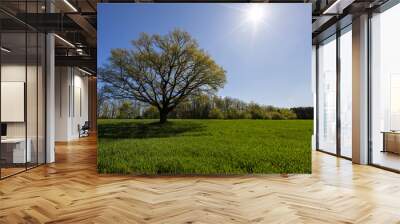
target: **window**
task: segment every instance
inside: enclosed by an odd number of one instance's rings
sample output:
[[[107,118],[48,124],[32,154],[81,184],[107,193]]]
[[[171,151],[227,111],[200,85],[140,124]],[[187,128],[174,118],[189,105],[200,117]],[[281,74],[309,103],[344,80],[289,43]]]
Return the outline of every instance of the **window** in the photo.
[[[318,149],[321,150],[332,153],[336,153],[336,75],[336,36],[333,36],[318,46],[318,108],[319,106],[318,115]]]
[[[375,14],[371,19],[372,61],[371,84],[370,82],[371,90],[371,107],[370,116],[371,124],[370,128],[372,144],[371,153],[371,161],[373,164],[397,170],[400,170],[400,100],[400,65],[399,61],[400,43],[400,33],[398,27],[398,21],[400,21],[400,5],[397,5],[379,14]]]
[[[351,26],[350,26],[341,31],[340,42],[340,145],[340,154],[345,157],[352,158],[352,37]]]

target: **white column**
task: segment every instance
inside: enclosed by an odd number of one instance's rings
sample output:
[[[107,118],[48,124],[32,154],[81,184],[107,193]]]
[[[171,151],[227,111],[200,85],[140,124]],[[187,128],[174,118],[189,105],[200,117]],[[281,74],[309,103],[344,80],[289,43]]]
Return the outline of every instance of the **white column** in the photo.
[[[47,65],[46,70],[46,125],[46,162],[51,163],[55,161],[55,147],[54,143],[55,123],[55,52],[54,47],[55,49],[54,34],[47,34],[46,41],[47,48],[46,57],[46,61]]]
[[[312,150],[316,150],[316,125],[317,127],[316,118],[317,114],[316,113],[316,100],[317,102],[316,93],[316,51],[316,47],[314,44],[312,47],[312,56],[311,81],[311,90],[313,98],[313,103],[314,111],[313,118],[314,116],[313,129],[313,134],[311,138],[312,146]]]
[[[352,65],[352,93],[353,97],[352,102],[352,159],[354,163],[363,164],[368,164],[368,15],[365,14],[353,19],[352,30]]]

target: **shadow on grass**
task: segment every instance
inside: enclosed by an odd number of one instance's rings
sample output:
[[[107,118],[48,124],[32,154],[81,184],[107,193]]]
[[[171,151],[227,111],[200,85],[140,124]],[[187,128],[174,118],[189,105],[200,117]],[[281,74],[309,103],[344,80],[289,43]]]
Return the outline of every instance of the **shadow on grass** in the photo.
[[[113,139],[122,138],[150,138],[171,137],[187,133],[191,135],[200,135],[199,131],[200,132],[205,128],[203,124],[188,122],[169,122],[162,124],[156,122],[152,123],[136,122],[121,122],[123,123],[106,124],[102,124],[98,126],[98,137],[103,138],[109,138]]]

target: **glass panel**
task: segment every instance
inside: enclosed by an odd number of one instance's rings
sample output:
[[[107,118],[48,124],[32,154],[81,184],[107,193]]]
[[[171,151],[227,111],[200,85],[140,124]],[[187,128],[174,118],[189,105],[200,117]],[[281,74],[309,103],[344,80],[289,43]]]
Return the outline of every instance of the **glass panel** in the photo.
[[[400,65],[398,56],[400,51],[400,32],[398,32],[398,21],[400,21],[400,5],[397,5],[392,8],[380,14],[375,15],[372,19],[372,59],[371,96],[371,106],[372,110],[371,114],[372,152],[372,163],[393,169],[400,170],[400,113],[399,109],[400,105],[399,101],[400,97]]]
[[[38,37],[36,32],[30,32],[26,34],[28,39],[27,44],[27,60],[27,92],[26,97],[27,109],[27,139],[28,147],[26,148],[32,152],[27,154],[32,158],[29,159],[27,164],[28,168],[33,167],[37,165],[38,151],[37,135],[38,129],[38,118],[37,120],[38,112],[37,104],[38,92],[38,86],[37,88],[38,80],[38,66],[37,68],[38,60],[38,56],[37,58],[38,51],[37,47],[38,43]]]
[[[336,44],[335,35],[328,40],[320,45],[318,49],[318,73],[319,77],[318,82],[318,101],[319,105],[318,124],[318,138],[318,146],[320,150],[326,151],[332,153],[336,153]]]
[[[1,70],[1,120],[2,124],[1,133],[2,139],[0,147],[0,177],[2,178],[16,173],[45,162],[45,77],[44,73],[45,57],[45,35],[34,30],[30,30],[25,24],[8,16],[0,11],[1,48],[1,56],[0,60]],[[13,14],[24,13],[43,13],[45,9],[45,0],[39,1],[1,1],[0,6]]]
[[[41,164],[45,163],[45,56],[46,58],[45,49],[45,35],[40,33],[39,32],[38,39],[39,37],[38,46],[38,163]]]
[[[26,100],[27,108],[26,106],[27,116],[27,151],[31,150],[30,157],[31,155],[30,162],[28,159],[27,167],[29,168],[37,166],[38,160],[38,140],[37,136],[38,130],[38,69],[38,47],[39,43],[38,34],[35,30],[27,30],[27,87]],[[39,6],[37,1],[33,1],[31,2],[27,2],[26,13],[37,13],[39,10]],[[38,21],[30,21],[35,23]]]
[[[341,35],[340,40],[340,70],[341,68],[340,77],[340,110],[341,132],[341,155],[347,157],[352,158],[352,34],[351,29],[345,33]]]
[[[24,31],[20,33],[2,33],[1,38],[2,48],[7,50],[1,50],[1,108],[2,137],[1,144],[1,155],[2,177],[8,176],[24,170],[26,165],[26,161],[30,162],[31,152],[28,146],[28,152],[26,149],[27,145],[26,140],[25,97],[26,89],[26,35]]]

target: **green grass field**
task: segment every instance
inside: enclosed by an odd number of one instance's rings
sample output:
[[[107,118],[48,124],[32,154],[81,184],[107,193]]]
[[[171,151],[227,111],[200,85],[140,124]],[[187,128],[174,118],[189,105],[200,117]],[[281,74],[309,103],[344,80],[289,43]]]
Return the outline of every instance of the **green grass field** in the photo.
[[[112,173],[154,175],[216,175],[282,173],[311,173],[311,144],[312,120],[171,120],[162,126],[154,120],[123,120],[111,119],[109,120],[99,120],[98,171],[102,173]]]

